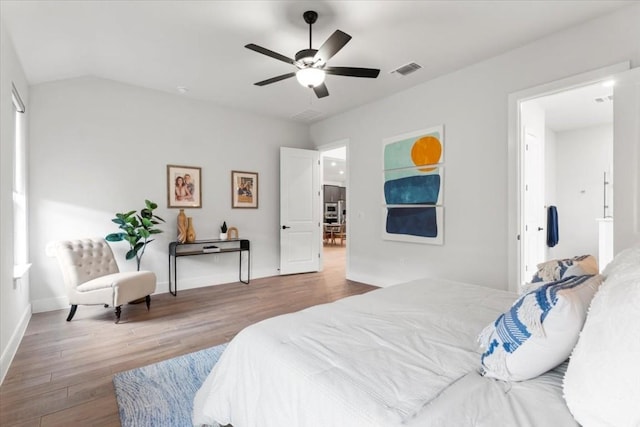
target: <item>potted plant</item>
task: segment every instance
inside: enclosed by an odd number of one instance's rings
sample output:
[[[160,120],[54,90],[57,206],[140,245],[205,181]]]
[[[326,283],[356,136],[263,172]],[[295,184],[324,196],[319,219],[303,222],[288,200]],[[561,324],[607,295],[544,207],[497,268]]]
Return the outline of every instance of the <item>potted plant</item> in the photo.
[[[226,221],[225,220],[220,228],[220,230],[221,230],[219,238],[222,240],[226,240],[227,238],[227,233],[228,229],[226,223]]]
[[[165,221],[152,213],[157,208],[157,204],[145,199],[145,208],[141,209],[137,214],[135,210],[124,213],[116,213],[116,218],[112,218],[112,222],[116,223],[122,231],[110,234],[105,237],[106,241],[113,242],[126,240],[129,244],[130,248],[126,255],[126,260],[136,259],[138,272],[140,270],[141,260],[147,245],[155,239],[150,239],[151,235],[164,232],[155,226]]]

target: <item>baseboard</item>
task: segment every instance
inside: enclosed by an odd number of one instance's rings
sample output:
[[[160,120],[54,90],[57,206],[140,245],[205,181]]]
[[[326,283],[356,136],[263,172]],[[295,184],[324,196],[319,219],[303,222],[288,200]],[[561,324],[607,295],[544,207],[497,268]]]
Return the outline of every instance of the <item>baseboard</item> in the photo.
[[[64,309],[68,309],[69,305],[68,300],[66,296],[60,296],[58,297],[49,298],[34,300],[33,299],[31,303],[32,307],[32,312],[35,313],[45,312],[59,310]]]
[[[5,350],[0,357],[0,385],[2,384],[8,371],[27,328],[31,316],[32,310],[32,305],[27,305],[22,315],[18,324],[11,337]]]
[[[388,283],[381,281],[381,278],[377,276],[370,276],[366,274],[357,274],[349,273],[346,278],[349,280],[370,285],[380,287],[385,287],[390,286]]]

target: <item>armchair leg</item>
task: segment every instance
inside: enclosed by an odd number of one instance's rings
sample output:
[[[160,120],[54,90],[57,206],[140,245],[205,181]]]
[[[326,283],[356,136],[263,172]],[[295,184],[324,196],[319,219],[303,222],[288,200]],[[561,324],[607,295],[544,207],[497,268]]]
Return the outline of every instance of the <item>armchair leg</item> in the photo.
[[[77,305],[71,305],[70,311],[66,320],[67,321],[71,321],[75,314],[77,309]]]
[[[150,295],[147,295],[145,298],[146,305],[148,312],[150,308],[150,306],[151,299]]]
[[[115,310],[116,318],[116,322],[114,323],[118,324],[120,320],[121,314],[121,306],[117,306]]]

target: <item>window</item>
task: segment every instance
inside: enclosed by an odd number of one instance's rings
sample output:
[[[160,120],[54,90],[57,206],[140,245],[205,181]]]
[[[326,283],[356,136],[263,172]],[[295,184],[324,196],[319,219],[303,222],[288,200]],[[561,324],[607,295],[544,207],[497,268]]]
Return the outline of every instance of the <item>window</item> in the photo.
[[[25,107],[15,86],[12,86],[12,98],[14,109],[14,127],[15,131],[14,140],[13,177],[13,217],[14,239],[14,278],[19,278],[23,276],[29,268],[28,259],[27,205],[26,188],[26,160],[25,117]]]

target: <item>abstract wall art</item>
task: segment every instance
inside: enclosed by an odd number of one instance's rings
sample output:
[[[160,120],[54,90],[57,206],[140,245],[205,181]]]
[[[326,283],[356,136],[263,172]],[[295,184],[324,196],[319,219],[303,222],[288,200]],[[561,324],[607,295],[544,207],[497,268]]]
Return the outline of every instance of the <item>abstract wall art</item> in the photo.
[[[440,125],[432,128],[388,138],[383,141],[383,239],[410,242],[433,244],[443,244],[443,201],[444,169],[443,165],[444,153],[444,126]]]

